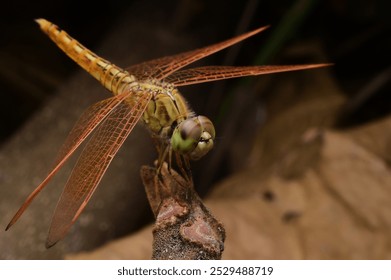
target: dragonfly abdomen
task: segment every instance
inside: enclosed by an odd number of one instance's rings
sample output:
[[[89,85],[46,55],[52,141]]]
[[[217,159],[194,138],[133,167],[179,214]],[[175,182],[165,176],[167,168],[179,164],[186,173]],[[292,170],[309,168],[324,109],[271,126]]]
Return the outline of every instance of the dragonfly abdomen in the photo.
[[[104,59],[100,57],[85,47],[67,33],[45,19],[38,19],[36,20],[40,27],[68,56],[100,82],[106,88],[114,94],[121,93],[127,85],[136,79],[126,71]]]

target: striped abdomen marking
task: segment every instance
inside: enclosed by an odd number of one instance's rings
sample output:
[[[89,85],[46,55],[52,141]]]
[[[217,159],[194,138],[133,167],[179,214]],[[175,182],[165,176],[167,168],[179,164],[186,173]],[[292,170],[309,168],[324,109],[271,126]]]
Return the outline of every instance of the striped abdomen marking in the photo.
[[[96,55],[70,36],[65,31],[61,30],[55,25],[44,19],[37,19],[36,21],[40,26],[40,27],[58,46],[61,49],[72,59],[84,69],[99,81],[100,81],[102,85],[114,94],[121,93],[124,87],[136,79],[132,76],[129,73],[106,60]]]

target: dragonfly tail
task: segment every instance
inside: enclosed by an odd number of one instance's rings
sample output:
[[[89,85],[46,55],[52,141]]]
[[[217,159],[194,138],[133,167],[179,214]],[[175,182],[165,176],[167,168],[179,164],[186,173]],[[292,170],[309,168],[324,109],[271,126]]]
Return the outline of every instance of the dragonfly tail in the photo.
[[[100,57],[81,44],[67,33],[54,24],[44,19],[36,19],[36,21],[39,25],[42,31],[47,34],[56,45],[62,50],[73,60],[96,79],[101,82],[102,85],[114,94],[123,93],[124,87],[136,79],[126,71],[119,67]]]

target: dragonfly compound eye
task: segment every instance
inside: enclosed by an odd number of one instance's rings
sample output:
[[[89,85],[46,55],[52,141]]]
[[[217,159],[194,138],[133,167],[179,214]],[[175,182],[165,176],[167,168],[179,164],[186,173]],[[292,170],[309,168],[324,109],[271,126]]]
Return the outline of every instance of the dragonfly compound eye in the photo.
[[[198,116],[196,117],[190,118],[183,121],[175,128],[171,139],[171,143],[173,150],[183,154],[189,155],[191,159],[195,160],[199,159],[207,153],[213,148],[213,141],[215,137],[215,130],[213,125],[211,121],[207,118],[203,116]]]

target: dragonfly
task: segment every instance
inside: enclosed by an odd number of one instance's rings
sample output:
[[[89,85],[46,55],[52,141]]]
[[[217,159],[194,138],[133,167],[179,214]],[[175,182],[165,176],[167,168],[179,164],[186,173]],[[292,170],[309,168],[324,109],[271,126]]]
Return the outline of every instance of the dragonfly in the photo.
[[[124,69],[100,57],[85,47],[56,25],[44,19],[35,20],[40,27],[59,48],[103,85],[113,96],[98,102],[87,108],[70,132],[59,152],[52,168],[46,177],[30,194],[8,224],[6,230],[15,224],[37,195],[46,187],[49,182],[82,143],[89,137],[72,171],[60,197],[53,215],[46,243],[48,249],[64,237],[83,211],[92,196],[113,158],[140,119],[150,132],[156,144],[158,152],[158,167],[174,158],[179,166],[189,166],[189,160],[199,160],[213,148],[215,137],[215,130],[212,122],[206,117],[195,114],[179,91],[177,87],[233,78],[323,67],[330,64],[315,64],[274,66],[208,66],[186,69],[181,69],[192,63],[246,39],[265,30],[268,26],[262,27],[216,44],[193,50],[140,63]]]

